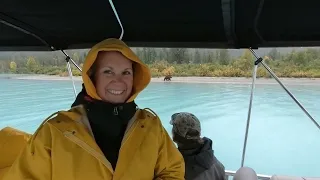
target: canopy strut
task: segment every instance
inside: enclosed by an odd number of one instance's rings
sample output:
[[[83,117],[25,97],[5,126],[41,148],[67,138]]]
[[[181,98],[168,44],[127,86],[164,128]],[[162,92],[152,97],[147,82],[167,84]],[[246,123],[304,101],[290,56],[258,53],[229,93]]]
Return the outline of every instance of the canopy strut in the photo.
[[[120,19],[114,5],[112,0],[109,0],[110,5],[112,8],[115,15],[120,26],[122,31],[120,35],[119,39],[122,40],[124,33],[124,29]]]
[[[77,97],[77,94],[74,82],[71,68],[69,60],[67,63],[67,67],[69,75],[71,79],[73,86],[73,87],[75,98]]]
[[[264,67],[270,74],[281,86],[287,93],[296,103],[305,113],[310,119],[317,127],[320,131],[320,126],[310,114],[303,106],[294,96],[286,87],[280,80],[276,75],[269,67],[268,65],[263,62],[263,58],[259,57],[255,52],[252,48],[249,49],[256,59],[255,63],[254,64],[252,85],[251,88],[250,100],[249,105],[248,116],[246,126],[245,136],[243,150],[242,156],[241,167],[243,167],[245,158],[246,149],[248,134],[250,122],[252,105],[254,88],[255,88],[255,84],[257,69],[259,64],[261,63]]]
[[[82,72],[81,66],[80,68],[71,57],[63,50],[60,51],[66,56],[66,60],[68,63],[70,60],[72,64],[81,72]]]
[[[242,156],[241,167],[245,166],[244,165],[244,163],[246,148],[247,140],[249,128],[250,123],[251,113],[252,106],[253,96],[255,85],[256,76],[257,72],[257,68],[259,64],[262,60],[262,57],[255,61],[255,62],[253,70],[252,79],[251,91],[249,105],[247,120],[246,126],[245,137],[244,143]]]
[[[74,81],[71,67],[70,62],[71,61],[77,68],[80,72],[82,72],[81,68],[77,65],[67,53],[63,50],[60,51],[67,57],[65,59],[67,63],[67,67],[69,76],[71,79],[73,86],[73,87],[75,98],[77,97],[77,94]]]
[[[0,23],[15,29],[23,33],[31,36],[38,40],[45,45],[51,50],[55,50],[55,47],[51,46],[48,42],[41,37],[39,36],[35,33],[30,30],[28,30],[24,28],[21,27],[21,26],[17,25],[17,24],[16,20],[15,23],[9,22],[8,19],[11,19],[9,20],[13,21],[13,19],[7,16],[6,15],[7,19],[6,17],[7,20],[3,19],[2,19],[4,15],[2,14],[0,15],[3,16],[0,19]],[[19,24],[21,25],[21,23]]]
[[[319,124],[310,114],[303,106],[295,97],[286,87],[280,80],[276,75],[270,68],[270,67],[261,60],[261,62],[260,62],[270,74],[281,86],[287,93],[296,103],[304,112],[317,127],[320,131],[320,126]],[[257,60],[258,59],[260,58],[263,59],[257,55],[254,50],[250,49],[250,50]]]

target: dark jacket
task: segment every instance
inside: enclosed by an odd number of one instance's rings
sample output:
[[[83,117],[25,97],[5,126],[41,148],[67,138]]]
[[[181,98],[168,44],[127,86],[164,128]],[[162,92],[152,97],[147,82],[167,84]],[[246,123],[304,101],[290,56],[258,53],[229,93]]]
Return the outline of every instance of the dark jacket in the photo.
[[[185,161],[185,171],[186,171],[185,175],[185,179],[188,180],[224,180],[225,178],[225,168],[221,162],[214,156],[214,152],[212,149],[212,141],[208,138],[204,137],[203,140],[204,140],[204,144],[198,144],[198,147],[188,148],[180,148],[179,146],[179,150],[183,156]]]
[[[93,99],[88,96],[84,86],[83,87],[82,91],[78,94],[76,99],[72,106],[76,106],[80,104],[84,105],[89,121],[91,127],[96,141],[102,151],[106,157],[110,162],[113,168],[115,169],[119,155],[119,151],[121,144],[127,125],[129,121],[134,115],[136,111],[137,106],[134,101],[127,103],[117,104],[113,104]]]

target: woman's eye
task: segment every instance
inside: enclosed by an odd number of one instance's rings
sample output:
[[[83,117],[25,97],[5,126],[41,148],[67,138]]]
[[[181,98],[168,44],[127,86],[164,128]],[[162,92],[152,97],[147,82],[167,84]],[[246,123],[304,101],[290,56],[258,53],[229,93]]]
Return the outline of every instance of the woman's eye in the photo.
[[[103,72],[103,73],[108,74],[112,74],[112,71],[110,70],[106,70],[104,71]]]
[[[122,73],[125,75],[130,75],[132,73],[130,71],[126,71]]]

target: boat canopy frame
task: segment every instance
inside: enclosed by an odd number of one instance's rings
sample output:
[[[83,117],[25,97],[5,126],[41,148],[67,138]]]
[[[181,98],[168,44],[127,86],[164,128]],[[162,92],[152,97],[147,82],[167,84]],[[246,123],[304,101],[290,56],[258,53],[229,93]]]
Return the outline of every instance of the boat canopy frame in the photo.
[[[228,0],[176,1],[164,0],[156,2],[145,0],[139,0],[131,1],[127,0],[115,1],[114,4],[117,9],[118,15],[116,19],[111,4],[106,0],[94,0],[90,1],[84,0],[48,1],[34,0],[30,1],[18,0],[0,0],[0,51],[46,51],[85,48],[89,48],[103,39],[111,37],[119,37],[124,27],[120,27],[117,19],[121,18],[122,24],[126,29],[123,39],[130,47],[174,47],[197,48],[250,48],[254,49],[262,47],[320,46],[320,26],[318,22],[320,1],[314,0],[303,1],[297,0],[284,0],[280,1],[274,0]]]

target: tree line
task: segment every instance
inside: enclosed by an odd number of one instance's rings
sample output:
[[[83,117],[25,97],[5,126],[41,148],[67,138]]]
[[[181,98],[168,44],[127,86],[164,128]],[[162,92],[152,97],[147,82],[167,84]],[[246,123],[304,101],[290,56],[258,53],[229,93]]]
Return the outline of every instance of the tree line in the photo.
[[[180,76],[201,76],[224,77],[250,77],[252,73],[254,58],[249,50],[244,50],[243,53],[237,56],[231,55],[229,50],[225,49],[210,50],[198,49],[174,48],[133,48],[136,54],[149,66],[154,77],[167,75]],[[45,53],[35,53],[26,55],[22,53],[12,53],[9,55],[0,55],[0,73],[33,74],[41,74],[67,76],[65,56],[61,53],[57,52],[49,52]],[[279,77],[297,77],[320,78],[320,49],[313,48],[309,48],[302,51],[292,51],[283,55],[275,48],[263,56],[264,60],[276,73]],[[81,67],[89,50],[73,50],[68,52],[70,56]],[[258,77],[270,77],[263,67],[258,67]],[[72,70],[74,75],[81,75],[79,71],[72,65]]]

